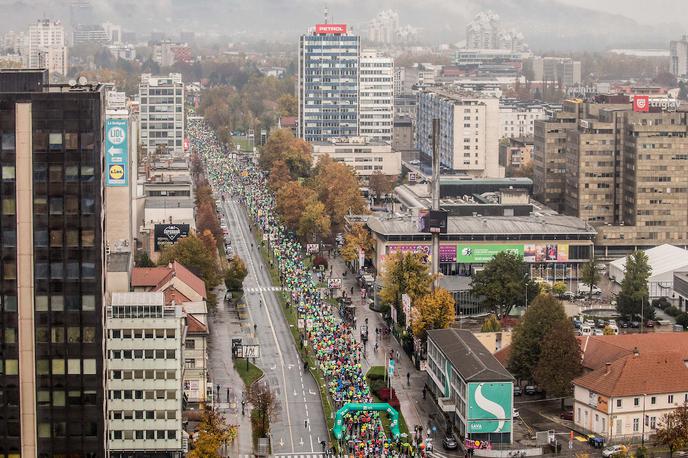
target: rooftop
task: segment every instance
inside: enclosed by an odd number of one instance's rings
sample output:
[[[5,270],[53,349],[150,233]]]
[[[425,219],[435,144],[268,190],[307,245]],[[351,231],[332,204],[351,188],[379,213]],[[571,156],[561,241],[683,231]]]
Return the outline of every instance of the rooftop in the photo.
[[[477,381],[510,381],[515,380],[512,376],[486,348],[480,342],[471,331],[450,328],[439,330],[428,330],[428,339],[433,341],[447,358],[462,378],[468,382]]]
[[[651,276],[657,276],[666,273],[685,268],[688,264],[688,251],[678,247],[668,244],[664,244],[644,251],[648,258],[648,264],[652,269]],[[625,268],[627,257],[616,260],[610,263],[610,269],[614,268],[622,272]]]
[[[165,209],[182,208],[194,208],[194,203],[193,199],[189,196],[167,196],[165,197],[147,197],[145,201],[145,208],[161,208]]]
[[[178,262],[175,261],[167,266],[162,266],[147,268],[137,267],[132,270],[131,283],[131,287],[149,287],[154,291],[158,291],[174,277],[178,278],[197,293],[204,298],[207,297],[205,285],[202,279],[197,276],[188,269]]]
[[[152,305],[163,306],[164,304],[164,297],[162,292],[116,292],[112,294],[111,305],[118,306]]]

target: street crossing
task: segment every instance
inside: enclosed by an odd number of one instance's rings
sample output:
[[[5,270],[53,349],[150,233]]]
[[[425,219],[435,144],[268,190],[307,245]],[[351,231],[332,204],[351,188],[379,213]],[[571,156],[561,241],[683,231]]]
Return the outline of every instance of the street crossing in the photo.
[[[265,287],[261,286],[259,287],[248,287],[244,289],[245,294],[246,293],[250,293],[271,292],[275,292],[280,291],[283,289],[281,287],[277,286],[269,286]]]
[[[275,458],[322,458],[326,456],[324,453],[288,453],[286,454],[281,454],[271,455]],[[247,455],[240,455],[239,458],[255,458],[255,455],[251,454],[251,455],[245,454]]]

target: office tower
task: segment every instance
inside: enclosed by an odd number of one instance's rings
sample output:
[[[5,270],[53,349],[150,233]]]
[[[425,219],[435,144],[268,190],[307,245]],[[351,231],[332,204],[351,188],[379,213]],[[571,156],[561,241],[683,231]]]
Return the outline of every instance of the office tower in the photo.
[[[299,115],[298,129],[300,137],[307,141],[325,141],[333,137],[342,137],[357,136],[359,132],[359,84],[360,38],[348,32],[345,24],[326,24],[319,24],[300,37],[298,93]]]
[[[526,102],[515,99],[502,98],[499,103],[500,119],[500,138],[532,138],[534,134],[534,124],[536,120],[545,118],[547,109],[550,109],[550,105],[538,101]]]
[[[416,132],[417,149],[425,156],[432,157],[433,119],[440,119],[440,164],[446,168],[476,177],[496,178],[504,176],[504,169],[499,166],[499,100],[495,97],[478,93],[469,93],[437,88],[430,88],[420,92],[418,98]]]
[[[392,58],[373,50],[365,50],[361,53],[360,66],[360,135],[374,141],[391,141],[393,137],[394,105],[394,62]]]
[[[105,45],[111,41],[111,37],[102,25],[98,24],[80,24],[75,27],[73,31],[73,45],[87,45],[91,44],[96,45]]]
[[[535,56],[528,58],[525,62],[525,68],[532,73],[528,76],[533,81],[541,81],[559,83],[565,87],[581,84],[582,79],[581,72],[581,62],[568,58]]]
[[[480,12],[475,15],[474,20],[466,26],[466,49],[499,49],[515,51],[526,51],[528,47],[523,36],[519,31],[502,29],[499,16],[490,10],[486,12]]]
[[[76,86],[48,85],[48,72],[44,70],[2,70],[0,74],[0,161],[2,169],[2,207],[0,215],[0,243],[3,257],[1,291],[3,312],[0,316],[4,345],[0,358],[0,456],[59,456],[102,457],[104,448],[103,347],[103,250],[102,171],[103,91],[100,85]]]
[[[182,456],[183,447],[182,428],[182,389],[184,338],[185,322],[181,306],[173,304],[165,304],[164,292],[115,292],[107,309],[106,330],[108,357],[107,394],[108,449],[110,458],[128,458],[134,456],[177,458]]]
[[[682,40],[670,41],[670,72],[677,77],[684,77],[688,76],[688,35],[684,35],[681,39]]]
[[[60,21],[52,21],[48,19],[42,19],[29,26],[28,55],[25,64],[28,68],[47,68],[50,73],[66,76],[68,63],[67,54],[67,48],[65,42],[64,29]]]
[[[141,133],[141,142],[148,152],[153,152],[158,148],[162,148],[169,153],[183,153],[184,125],[184,85],[182,81],[182,74],[172,73],[167,76],[153,76],[149,74],[142,74],[139,88]]]

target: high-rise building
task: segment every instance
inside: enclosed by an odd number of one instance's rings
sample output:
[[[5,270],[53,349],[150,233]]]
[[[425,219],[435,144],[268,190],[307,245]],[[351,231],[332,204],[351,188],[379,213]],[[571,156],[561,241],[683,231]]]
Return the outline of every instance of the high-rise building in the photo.
[[[153,76],[149,74],[142,74],[139,88],[141,133],[141,142],[148,152],[153,152],[159,146],[166,149],[167,153],[183,153],[184,129],[184,87],[181,74],[172,73],[167,76]]]
[[[86,45],[90,44],[101,45],[107,44],[111,41],[111,37],[102,25],[98,24],[80,24],[73,29],[73,45]]]
[[[688,35],[684,35],[681,39],[682,40],[670,41],[670,72],[677,77],[684,77],[688,76]]]
[[[42,19],[29,26],[28,49],[25,64],[27,68],[46,68],[52,74],[67,75],[67,67],[68,63],[67,54],[67,48],[65,42],[64,28],[60,21],[52,21],[48,19]]]
[[[348,32],[345,24],[326,24],[319,24],[300,37],[298,78],[299,136],[307,141],[325,141],[333,137],[359,136],[359,86],[360,38]]]
[[[108,457],[113,458],[128,458],[134,456],[181,458],[183,449],[182,414],[183,391],[182,386],[184,353],[185,319],[180,305],[165,304],[164,292],[124,292],[114,293],[107,309],[106,326],[107,358],[108,362],[107,387]]]
[[[532,81],[540,81],[560,83],[565,87],[568,87],[580,84],[582,80],[581,71],[581,62],[569,58],[532,56],[525,61],[525,68],[526,72],[530,72],[529,77]]]
[[[3,258],[1,276],[3,350],[0,354],[0,456],[61,456],[102,457],[105,444],[104,430],[103,365],[103,193],[103,88],[99,85],[75,86],[49,85],[47,70],[0,70],[0,160],[2,171],[2,208],[0,214],[0,244]]]
[[[545,118],[547,110],[552,110],[551,106],[538,101],[530,102],[524,102],[514,99],[501,98],[499,106],[500,116],[500,138],[516,138],[533,137],[534,133],[534,124],[536,120]]]
[[[508,30],[502,29],[499,16],[491,11],[480,12],[475,15],[474,20],[467,25],[466,30],[466,49],[498,49],[516,51],[526,51],[528,47],[522,34],[515,30]]]
[[[374,141],[392,141],[393,135],[394,105],[394,62],[392,58],[374,50],[365,50],[361,53],[360,66],[360,109],[359,113],[360,123],[360,136],[368,138]]]
[[[430,88],[419,92],[417,109],[416,142],[418,150],[425,156],[432,157],[433,119],[440,119],[440,136],[439,149],[441,166],[476,177],[496,178],[504,176],[504,169],[499,166],[499,101],[496,97],[473,92],[469,93],[437,88]]]

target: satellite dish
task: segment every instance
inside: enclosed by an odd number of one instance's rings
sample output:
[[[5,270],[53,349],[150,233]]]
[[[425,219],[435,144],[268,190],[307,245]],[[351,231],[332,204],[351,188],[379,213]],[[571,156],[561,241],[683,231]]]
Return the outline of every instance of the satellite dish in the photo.
[[[78,84],[82,86],[87,84],[87,78],[83,76],[80,76],[78,79]]]
[[[70,79],[68,82],[69,86],[71,87],[75,87],[77,85],[77,81],[73,79]]]

